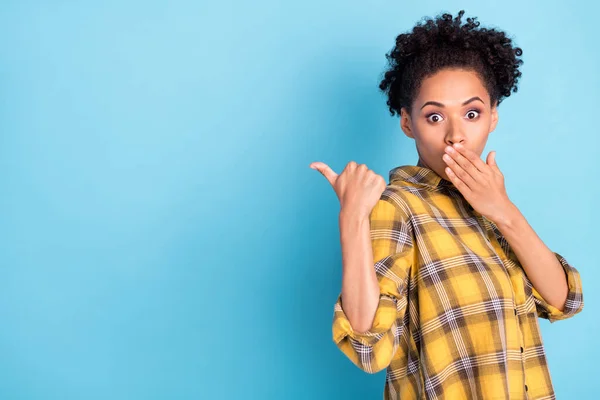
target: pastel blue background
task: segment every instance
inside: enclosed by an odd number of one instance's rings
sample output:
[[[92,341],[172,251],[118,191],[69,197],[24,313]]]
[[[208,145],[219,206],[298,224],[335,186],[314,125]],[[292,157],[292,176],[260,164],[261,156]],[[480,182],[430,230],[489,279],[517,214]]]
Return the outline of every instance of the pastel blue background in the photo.
[[[505,175],[508,193],[544,241],[579,269],[584,280],[586,309],[577,317],[554,324],[540,321],[558,399],[597,399],[598,322],[597,201],[600,169],[597,94],[600,90],[600,52],[597,42],[598,3],[547,1],[418,1],[193,2],[123,1],[30,1],[2,1],[0,10],[0,399],[381,399],[385,373],[369,375],[359,370],[337,349],[331,338],[332,309],[342,281],[337,216],[340,206],[326,179],[307,165],[322,160],[339,172],[351,160],[364,163],[385,177],[394,166],[417,163],[414,143],[400,132],[398,117],[391,118],[377,86],[396,35],[410,29],[419,18],[462,9],[483,23],[507,30],[524,50],[520,90],[500,105],[500,122],[485,151],[496,150],[498,164]]]

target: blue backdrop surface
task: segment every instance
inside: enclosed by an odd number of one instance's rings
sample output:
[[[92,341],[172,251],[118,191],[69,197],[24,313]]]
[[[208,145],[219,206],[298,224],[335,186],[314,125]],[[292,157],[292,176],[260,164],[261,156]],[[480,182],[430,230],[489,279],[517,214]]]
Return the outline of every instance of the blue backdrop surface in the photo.
[[[417,163],[415,144],[400,132],[398,117],[391,118],[377,86],[396,35],[409,29],[422,17],[463,9],[486,25],[506,30],[524,51],[519,91],[499,105],[500,121],[485,151],[497,150],[497,162],[505,175],[508,194],[549,247],[565,256],[582,274],[586,306],[573,320],[541,323],[552,375],[559,399],[597,399],[598,272],[596,234],[600,135],[596,122],[600,59],[596,28],[598,3],[547,1],[395,1],[212,2],[174,1],[6,1],[0,8],[0,399],[380,399],[386,374],[369,375],[356,368],[333,344],[331,333],[333,305],[341,286],[341,258],[337,223],[338,201],[326,180],[307,165],[322,160],[339,172],[351,159],[365,164],[385,177],[394,166]]]

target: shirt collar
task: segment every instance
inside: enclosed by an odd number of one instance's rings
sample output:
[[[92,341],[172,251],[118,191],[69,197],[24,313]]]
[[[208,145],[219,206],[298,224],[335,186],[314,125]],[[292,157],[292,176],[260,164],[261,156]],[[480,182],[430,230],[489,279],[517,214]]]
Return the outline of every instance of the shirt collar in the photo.
[[[436,190],[445,187],[449,189],[457,191],[458,189],[449,181],[444,179],[434,171],[422,165],[420,159],[416,166],[409,165],[400,166],[393,169],[389,172],[389,179],[390,183],[397,181],[403,181],[411,183],[418,186],[424,186]]]

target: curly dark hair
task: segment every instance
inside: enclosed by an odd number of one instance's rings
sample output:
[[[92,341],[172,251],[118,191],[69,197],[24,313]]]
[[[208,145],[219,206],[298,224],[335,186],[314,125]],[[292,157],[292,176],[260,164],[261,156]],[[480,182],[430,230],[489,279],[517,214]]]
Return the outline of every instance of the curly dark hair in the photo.
[[[405,108],[410,114],[413,102],[424,79],[445,68],[458,68],[475,71],[480,76],[490,96],[491,104],[500,104],[504,98],[510,96],[511,91],[518,92],[517,82],[522,73],[518,69],[523,61],[517,57],[522,55],[522,48],[512,46],[512,40],[503,32],[495,29],[479,28],[480,23],[475,18],[467,18],[467,23],[461,26],[461,19],[465,11],[461,10],[454,19],[451,14],[446,13],[437,16],[435,20],[428,18],[417,23],[410,33],[404,33],[397,36],[395,47],[385,55],[390,65],[378,87],[388,96],[387,104],[392,116],[396,113],[401,116],[401,109]]]

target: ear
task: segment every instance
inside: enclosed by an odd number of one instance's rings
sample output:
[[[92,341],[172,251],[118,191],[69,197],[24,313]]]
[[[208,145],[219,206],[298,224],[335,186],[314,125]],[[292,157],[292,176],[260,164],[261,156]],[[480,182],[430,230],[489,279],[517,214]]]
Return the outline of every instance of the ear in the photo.
[[[404,133],[407,137],[415,139],[412,131],[411,124],[410,115],[404,107],[402,108],[401,109],[401,115],[400,122],[401,128]]]
[[[496,102],[492,108],[491,111],[491,118],[490,133],[494,131],[497,125],[499,117],[497,107],[498,103],[496,100]]]

